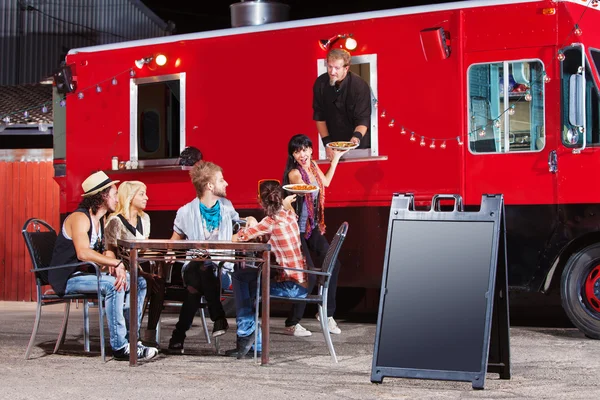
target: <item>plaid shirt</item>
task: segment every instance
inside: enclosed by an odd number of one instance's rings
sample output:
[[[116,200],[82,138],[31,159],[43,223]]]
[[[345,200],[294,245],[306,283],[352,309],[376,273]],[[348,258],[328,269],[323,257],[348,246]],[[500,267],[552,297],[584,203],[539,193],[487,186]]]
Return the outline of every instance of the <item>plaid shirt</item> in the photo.
[[[279,265],[285,267],[301,269],[306,269],[306,264],[301,250],[300,233],[295,213],[291,211],[281,209],[274,218],[268,216],[264,218],[255,226],[241,229],[238,233],[238,239],[241,241],[247,241],[259,236],[266,235],[270,235],[269,242],[274,252]],[[306,274],[296,271],[284,270],[280,270],[277,281],[280,282],[293,280],[301,284],[307,282]]]

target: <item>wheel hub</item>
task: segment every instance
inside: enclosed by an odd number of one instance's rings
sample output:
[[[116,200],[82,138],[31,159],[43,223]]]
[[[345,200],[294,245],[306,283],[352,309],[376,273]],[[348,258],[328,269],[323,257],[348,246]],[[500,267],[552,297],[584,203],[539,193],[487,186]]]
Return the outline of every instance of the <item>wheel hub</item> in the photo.
[[[600,313],[600,265],[598,265],[592,269],[588,275],[585,282],[585,286],[584,290],[586,299],[591,307],[596,311]]]

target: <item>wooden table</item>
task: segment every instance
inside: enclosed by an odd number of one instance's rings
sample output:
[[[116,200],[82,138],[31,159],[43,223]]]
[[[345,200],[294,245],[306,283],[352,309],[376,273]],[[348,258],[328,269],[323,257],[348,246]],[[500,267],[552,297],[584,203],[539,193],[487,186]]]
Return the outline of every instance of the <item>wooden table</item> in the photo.
[[[170,259],[179,261],[206,260],[210,259],[216,263],[223,261],[235,263],[262,263],[262,349],[261,364],[267,364],[269,360],[269,349],[270,283],[269,278],[271,245],[263,243],[245,242],[177,240],[158,239],[136,240],[118,239],[120,258],[129,259],[129,266],[137,266],[140,262]],[[130,268],[130,318],[129,337],[130,349],[137,349],[138,336],[138,317],[137,290],[138,268]],[[137,354],[136,350],[130,350],[130,366],[137,366]]]

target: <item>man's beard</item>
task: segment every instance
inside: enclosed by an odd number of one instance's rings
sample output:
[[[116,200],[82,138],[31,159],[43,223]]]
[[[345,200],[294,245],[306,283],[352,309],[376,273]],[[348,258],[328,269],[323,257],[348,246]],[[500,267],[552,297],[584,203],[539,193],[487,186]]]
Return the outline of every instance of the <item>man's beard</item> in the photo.
[[[331,87],[335,86],[335,85],[338,80],[338,78],[336,77],[330,77],[329,83]]]
[[[214,191],[213,189],[213,195],[218,196],[216,197],[226,198],[226,189],[220,190],[215,189]]]

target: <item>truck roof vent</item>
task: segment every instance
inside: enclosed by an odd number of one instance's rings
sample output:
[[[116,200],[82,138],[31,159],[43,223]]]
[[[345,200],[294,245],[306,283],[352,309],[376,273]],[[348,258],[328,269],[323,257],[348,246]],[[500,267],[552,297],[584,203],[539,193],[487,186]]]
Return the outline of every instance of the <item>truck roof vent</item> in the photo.
[[[231,23],[232,27],[237,27],[259,25],[275,22],[285,21],[289,19],[289,5],[273,1],[258,0],[246,1],[242,1],[230,5],[231,19]]]

